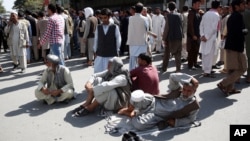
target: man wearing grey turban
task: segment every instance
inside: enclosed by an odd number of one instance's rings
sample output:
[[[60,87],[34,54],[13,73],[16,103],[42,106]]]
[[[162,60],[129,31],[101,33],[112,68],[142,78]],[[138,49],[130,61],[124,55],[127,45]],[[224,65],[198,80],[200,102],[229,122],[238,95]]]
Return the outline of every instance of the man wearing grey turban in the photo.
[[[64,102],[68,103],[69,100],[73,98],[74,92],[74,88],[72,79],[71,74],[68,68],[59,64],[60,60],[56,55],[48,54],[46,60],[46,64],[48,68],[44,71],[40,80],[37,88],[35,91],[35,95],[38,100],[43,100],[49,105],[50,105],[56,102]]]
[[[93,74],[90,79],[89,79],[85,85],[85,86],[88,96],[84,103],[79,107],[73,110],[73,113],[77,116],[84,116],[94,111],[97,106],[99,105],[103,106],[106,110],[111,110],[116,111],[122,108],[127,106],[130,98],[130,93],[131,82],[128,70],[123,68],[123,63],[121,59],[117,57],[113,57],[113,58],[109,60],[108,66],[106,70],[102,72]]]

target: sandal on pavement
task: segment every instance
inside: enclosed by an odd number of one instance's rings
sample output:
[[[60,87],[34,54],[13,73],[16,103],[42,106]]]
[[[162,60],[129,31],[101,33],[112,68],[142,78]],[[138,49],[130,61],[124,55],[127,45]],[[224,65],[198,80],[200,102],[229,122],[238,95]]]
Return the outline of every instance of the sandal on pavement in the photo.
[[[225,94],[228,95],[226,89],[222,84],[223,83],[219,83],[218,85],[217,83],[217,87]]]
[[[84,108],[81,104],[80,106],[76,108],[71,112],[74,113],[75,113],[79,111]]]
[[[76,118],[77,117],[80,117],[88,115],[90,112],[91,111],[87,110],[84,106],[83,108],[75,113]]]
[[[227,93],[231,95],[232,94],[233,94],[241,93],[241,90],[232,89],[231,91],[227,92]]]
[[[204,72],[203,77],[215,78],[215,75],[206,73],[205,74]]]

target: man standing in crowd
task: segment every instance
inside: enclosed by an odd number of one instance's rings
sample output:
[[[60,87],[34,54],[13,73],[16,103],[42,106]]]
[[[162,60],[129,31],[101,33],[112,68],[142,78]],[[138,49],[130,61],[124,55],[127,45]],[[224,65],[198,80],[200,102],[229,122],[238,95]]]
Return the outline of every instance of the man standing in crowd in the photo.
[[[55,55],[59,57],[60,61],[59,64],[61,65],[65,65],[63,56],[62,51],[62,45],[64,44],[63,39],[64,29],[63,24],[64,26],[64,20],[62,20],[56,12],[56,6],[52,4],[49,4],[48,7],[48,12],[49,18],[46,31],[45,32],[43,36],[40,40],[40,44],[38,44],[39,47],[45,44],[47,40],[49,40],[51,52]]]
[[[250,83],[250,0],[247,0],[246,3],[246,9],[243,15],[245,26],[248,31],[248,34],[245,36],[246,40],[245,38],[245,43],[246,51],[248,59],[248,64],[247,75],[246,82],[249,83]]]
[[[176,6],[175,2],[170,2],[168,5],[170,12],[167,16],[166,21],[165,27],[164,29],[163,40],[165,43],[165,49],[163,62],[162,66],[162,70],[164,73],[167,69],[169,61],[170,56],[170,52],[175,58],[176,70],[176,72],[180,72],[181,66],[181,59],[182,41],[183,34],[182,29],[182,23],[181,16],[179,13],[175,12]]]
[[[129,52],[130,56],[129,65],[129,70],[131,70],[135,68],[137,64],[137,56],[141,53],[146,53],[147,51],[147,37],[148,33],[147,32],[149,28],[146,17],[142,16],[141,13],[143,8],[143,4],[141,3],[137,3],[135,6],[135,15],[130,17],[129,19],[128,34],[128,38],[127,43],[129,46]]]
[[[98,22],[97,18],[94,16],[94,12],[92,8],[90,7],[88,7],[84,9],[85,19],[86,17],[86,22],[83,38],[84,41],[87,45],[87,59],[88,63],[87,61],[88,66],[92,66],[93,65],[94,55],[93,47],[95,34],[94,35]]]
[[[39,61],[40,57],[39,55],[39,51],[37,47],[37,31],[36,33],[37,29],[36,28],[37,20],[33,17],[32,17],[31,13],[32,15],[31,11],[27,10],[25,12],[26,15],[26,19],[30,22],[31,28],[31,33],[32,37],[29,37],[32,39],[31,44],[32,44],[31,48],[33,48],[29,51],[32,51],[34,56],[35,61]]]
[[[201,0],[192,0],[192,6],[191,11],[190,9],[188,15],[187,32],[187,46],[188,58],[187,56],[188,64],[188,69],[192,69],[194,70],[197,68],[201,68],[201,66],[197,64],[197,59],[199,51],[200,43],[200,37],[199,28],[201,20],[201,15],[199,12],[200,8]]]
[[[31,60],[31,52],[30,48],[32,48],[32,41],[31,43],[32,39],[32,31],[30,22],[26,19],[25,18],[24,12],[20,10],[18,12],[18,16],[19,22],[23,22],[26,26],[28,30],[29,36],[29,41],[27,45],[28,45],[26,49],[26,54],[27,64],[30,64]]]
[[[27,66],[26,51],[26,47],[28,47],[29,37],[28,30],[26,24],[22,22],[19,22],[18,17],[18,13],[16,12],[12,12],[10,18],[10,22],[7,29],[6,30],[8,37],[8,45],[10,48],[10,52],[11,58],[14,64],[13,70],[15,70],[19,65],[20,64],[21,69],[21,73],[24,73],[26,70]]]
[[[121,12],[121,19],[120,17],[121,21],[120,30],[121,34],[122,42],[121,40],[120,54],[121,56],[124,55],[124,52],[128,51],[128,48],[126,44],[127,41],[128,31],[129,18],[130,14],[128,10],[124,10],[122,11]]]
[[[239,93],[242,91],[235,89],[234,84],[244,73],[247,69],[247,59],[245,54],[244,53],[244,43],[245,39],[244,38],[245,34],[247,34],[247,31],[245,27],[243,17],[241,13],[245,10],[245,4],[244,0],[233,0],[231,4],[233,12],[232,13],[228,20],[227,25],[227,38],[225,44],[226,61],[227,63],[226,68],[228,72],[228,75],[218,84],[217,85],[220,90],[227,95],[232,94]],[[232,62],[232,58],[234,59]]]
[[[120,33],[119,28],[116,24],[110,23],[109,19],[110,19],[112,13],[110,9],[105,8],[101,10],[101,13],[100,18],[102,22],[99,26],[98,24],[96,31],[95,30],[94,46],[93,48],[96,55],[96,57],[94,63],[94,73],[101,72],[105,70],[106,70],[109,60],[114,57],[119,55],[119,53],[121,42],[121,37]]]
[[[37,31],[37,35],[38,39],[42,38],[42,37],[44,34],[46,30],[48,21],[48,20],[47,16],[46,18],[43,12],[39,12],[38,15]],[[42,49],[42,56],[44,60],[45,63],[46,59],[46,56],[49,54],[50,50],[49,41],[45,41],[47,42],[43,45],[42,46],[41,51]]]
[[[77,29],[78,38],[80,45],[80,49],[81,57],[85,57],[86,55],[86,42],[83,41],[83,37],[85,28],[86,21],[85,20],[84,12],[80,10],[79,13],[79,21],[76,27]]]
[[[154,51],[154,48],[156,52],[159,53],[162,51],[162,37],[165,24],[165,20],[163,14],[162,16],[160,7],[156,7],[155,9],[155,13],[152,17],[152,32],[156,34],[157,36],[158,37],[154,38],[154,44],[152,48]]]
[[[183,34],[182,45],[182,50],[181,55],[182,59],[181,60],[182,62],[186,62],[187,61],[187,57],[188,55],[186,47],[187,46],[186,42],[187,44],[187,32],[188,16],[188,10],[189,12],[188,6],[183,6],[182,10],[183,10],[181,15],[182,17]]]
[[[219,24],[220,20],[220,16],[218,12],[220,8],[220,2],[218,1],[212,1],[211,7],[213,7],[208,11],[206,12],[202,18],[200,25],[200,31],[201,39],[200,52],[202,55],[202,68],[204,72],[203,76],[206,77],[211,77],[211,78],[215,77],[212,73],[212,68],[214,61],[215,58],[218,59],[214,56],[217,56],[218,50],[217,52],[218,47],[216,45],[216,41],[218,37],[219,29],[220,25]]]
[[[4,20],[2,16],[0,16],[0,51],[1,53],[2,44],[3,46],[4,51],[6,54],[8,46],[7,47],[4,43],[5,38],[4,29],[7,25],[6,21]]]

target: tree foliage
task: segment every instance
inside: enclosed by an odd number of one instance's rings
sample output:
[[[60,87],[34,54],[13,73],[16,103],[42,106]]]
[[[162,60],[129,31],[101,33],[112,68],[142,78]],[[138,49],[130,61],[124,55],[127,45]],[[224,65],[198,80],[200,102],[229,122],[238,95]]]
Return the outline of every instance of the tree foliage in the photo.
[[[4,1],[0,0],[0,13],[5,13],[6,11],[2,4],[2,2]]]
[[[38,11],[42,9],[43,5],[43,0],[16,0],[14,3],[13,9],[22,10],[27,10],[27,9],[31,11]]]

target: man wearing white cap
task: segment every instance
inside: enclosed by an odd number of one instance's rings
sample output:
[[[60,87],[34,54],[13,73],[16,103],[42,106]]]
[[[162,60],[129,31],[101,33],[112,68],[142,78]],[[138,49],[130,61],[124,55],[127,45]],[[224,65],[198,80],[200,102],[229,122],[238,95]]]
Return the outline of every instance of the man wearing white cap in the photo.
[[[14,65],[13,70],[15,70],[19,65],[20,64],[22,74],[23,73],[24,73],[27,67],[26,53],[26,49],[28,46],[29,38],[27,26],[22,22],[19,22],[18,17],[18,15],[16,11],[12,11],[10,17],[10,23],[7,28],[6,30],[7,40],[8,45],[10,49],[10,54]]]
[[[87,60],[88,62],[87,61],[88,66],[92,66],[93,65],[94,55],[93,47],[94,43],[95,32],[98,22],[97,18],[94,16],[94,12],[92,8],[91,7],[88,7],[84,8],[85,17],[86,19],[86,23],[84,31],[83,40],[85,44],[86,42],[87,46]]]
[[[131,93],[131,97],[131,101],[130,99],[131,107],[122,109],[117,113],[127,115],[131,117],[132,125],[138,130],[144,130],[149,129],[157,125],[159,129],[163,129],[168,126],[175,127],[187,125],[193,122],[196,118],[196,116],[200,107],[194,95],[198,86],[198,81],[193,77],[189,75],[181,73],[174,73],[170,75],[170,82],[169,87],[172,91],[167,95],[155,96],[145,93],[141,90],[137,90]]]

